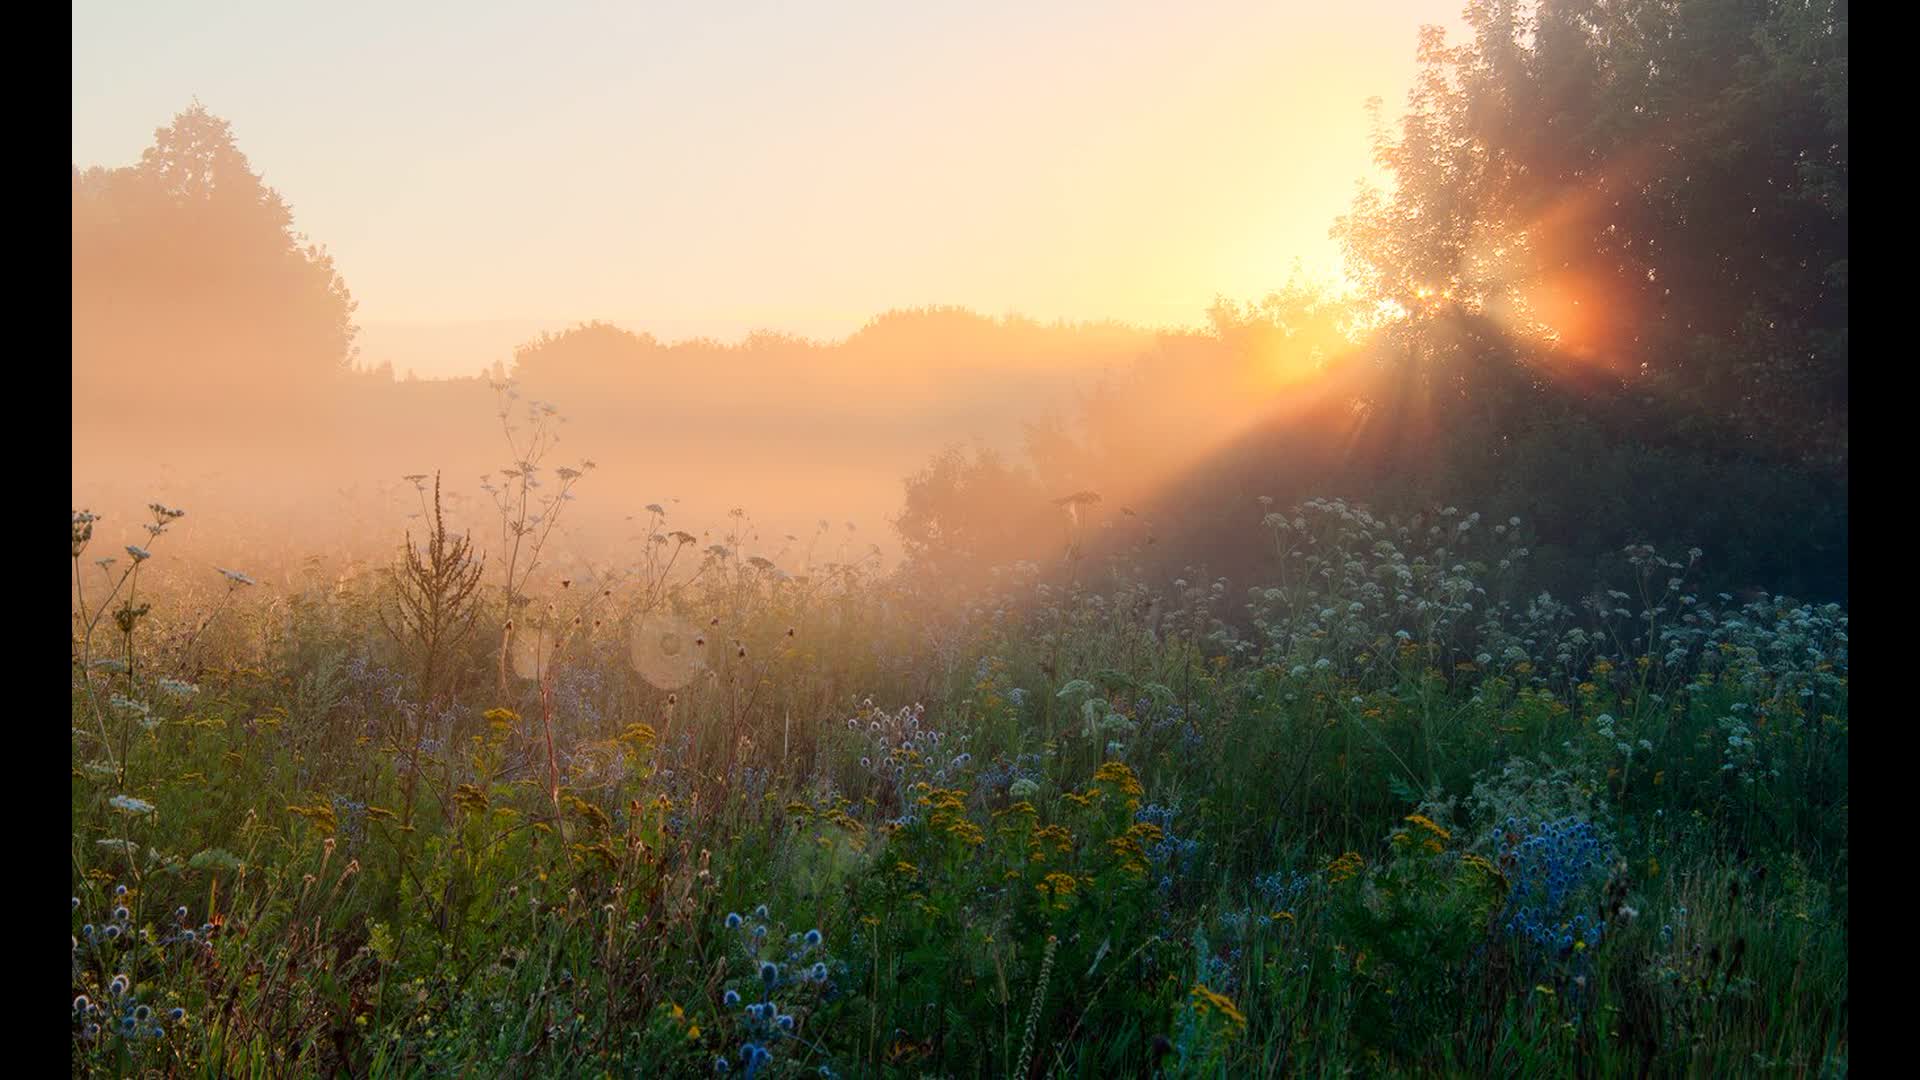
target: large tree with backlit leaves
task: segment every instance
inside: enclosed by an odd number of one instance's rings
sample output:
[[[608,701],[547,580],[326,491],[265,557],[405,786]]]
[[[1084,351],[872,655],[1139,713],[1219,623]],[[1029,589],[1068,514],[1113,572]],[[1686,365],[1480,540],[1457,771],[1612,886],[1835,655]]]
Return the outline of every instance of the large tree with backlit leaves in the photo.
[[[1466,12],[1472,40],[1450,45],[1437,28],[1422,32],[1419,77],[1399,129],[1377,136],[1378,159],[1394,178],[1392,192],[1366,192],[1336,230],[1374,297],[1410,313],[1394,335],[1401,355],[1425,362],[1424,379],[1469,398],[1487,356],[1518,358],[1536,387],[1577,382],[1660,403],[1664,431],[1702,425],[1807,461],[1844,462],[1847,412],[1847,3],[1837,0],[1474,0]]]

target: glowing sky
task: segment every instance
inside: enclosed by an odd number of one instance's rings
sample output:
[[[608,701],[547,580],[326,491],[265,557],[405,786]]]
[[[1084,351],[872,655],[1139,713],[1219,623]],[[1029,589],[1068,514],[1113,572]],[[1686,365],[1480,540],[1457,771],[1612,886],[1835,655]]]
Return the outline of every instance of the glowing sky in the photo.
[[[1337,275],[1337,250],[1326,231],[1371,168],[1366,98],[1380,95],[1395,115],[1413,75],[1416,27],[1439,22],[1457,39],[1459,0],[1353,0],[1347,3],[892,3],[327,3],[75,3],[72,160],[80,166],[132,163],[160,125],[195,98],[233,124],[243,151],[294,208],[298,227],[331,248],[368,325],[605,318],[691,327],[755,324],[817,335],[845,333],[886,308],[939,303],[1053,319],[1116,318],[1157,325],[1195,322],[1215,295],[1251,300],[1284,283],[1297,258],[1312,276]]]

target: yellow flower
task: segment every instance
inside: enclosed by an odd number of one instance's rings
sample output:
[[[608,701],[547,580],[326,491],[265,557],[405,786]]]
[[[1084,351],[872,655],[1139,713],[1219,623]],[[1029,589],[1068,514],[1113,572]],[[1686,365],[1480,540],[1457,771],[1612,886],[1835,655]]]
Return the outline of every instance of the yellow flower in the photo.
[[[1237,1031],[1244,1031],[1247,1026],[1247,1019],[1237,1008],[1232,1000],[1207,988],[1203,985],[1196,984],[1191,992],[1194,1009],[1202,1015],[1215,1010],[1227,1020],[1231,1028]]]
[[[1094,782],[1099,783],[1110,783],[1116,785],[1123,794],[1130,796],[1140,796],[1144,794],[1144,790],[1134,773],[1126,764],[1116,761],[1109,761],[1102,764],[1094,775]]]
[[[1343,882],[1357,875],[1364,867],[1364,860],[1358,853],[1350,851],[1342,855],[1329,864],[1328,869],[1331,881],[1335,883]]]
[[[1078,882],[1070,875],[1058,872],[1047,874],[1044,880],[1036,885],[1036,889],[1049,899],[1055,907],[1062,909],[1070,906],[1072,898],[1078,888]]]

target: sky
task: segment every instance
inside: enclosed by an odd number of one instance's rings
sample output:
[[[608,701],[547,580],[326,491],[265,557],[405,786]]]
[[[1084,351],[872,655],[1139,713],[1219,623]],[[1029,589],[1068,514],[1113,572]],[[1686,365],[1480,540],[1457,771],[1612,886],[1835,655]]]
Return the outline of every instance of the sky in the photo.
[[[598,318],[672,338],[701,334],[729,339],[758,326],[825,338],[843,336],[886,309],[944,303],[1049,320],[1117,319],[1149,326],[1195,325],[1216,296],[1251,301],[1285,284],[1297,265],[1309,277],[1337,281],[1342,264],[1327,231],[1362,179],[1383,180],[1371,161],[1367,98],[1379,96],[1394,117],[1413,78],[1416,28],[1437,22],[1459,37],[1461,0],[1142,3],[550,3],[82,3],[73,4],[73,163],[127,165],[194,98],[232,123],[242,151],[293,207],[297,227],[330,250],[359,305],[363,360],[432,375],[472,373],[540,330]]]

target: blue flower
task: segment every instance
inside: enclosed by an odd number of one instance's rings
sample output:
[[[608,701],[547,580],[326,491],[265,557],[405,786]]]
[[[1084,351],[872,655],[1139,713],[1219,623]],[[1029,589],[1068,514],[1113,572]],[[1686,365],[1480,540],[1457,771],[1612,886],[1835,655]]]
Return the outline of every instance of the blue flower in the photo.
[[[177,1023],[183,1020],[185,1016],[185,1009],[180,1007],[175,1007],[168,1012],[168,1019],[173,1022]]]
[[[822,942],[823,937],[820,930],[816,928],[808,931],[805,936],[805,944],[810,948],[819,946]]]
[[[769,913],[767,905],[763,904],[757,906],[754,912],[754,917],[759,920],[764,921],[769,918]]]
[[[810,975],[813,981],[820,983],[824,983],[828,977],[828,970],[825,962],[816,962],[810,970]]]
[[[760,965],[759,973],[762,981],[770,986],[778,979],[778,966],[772,962],[768,961]]]
[[[723,1005],[728,1008],[733,1008],[739,1005],[741,998],[737,991],[728,989],[723,996]]]

